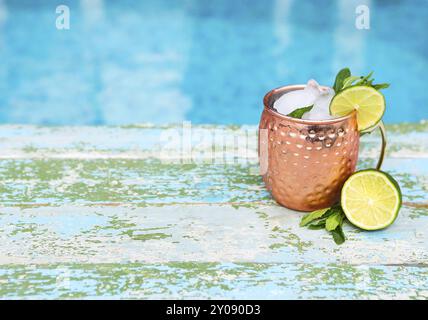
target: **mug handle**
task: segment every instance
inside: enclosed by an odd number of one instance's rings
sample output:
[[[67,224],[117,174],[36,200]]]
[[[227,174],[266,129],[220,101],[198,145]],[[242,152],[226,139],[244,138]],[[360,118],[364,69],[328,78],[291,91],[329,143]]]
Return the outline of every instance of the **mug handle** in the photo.
[[[370,133],[378,127],[381,135],[381,148],[380,153],[376,167],[377,170],[380,170],[384,160],[386,150],[387,140],[386,133],[386,129],[382,120],[381,120],[377,126],[371,130],[363,133]]]

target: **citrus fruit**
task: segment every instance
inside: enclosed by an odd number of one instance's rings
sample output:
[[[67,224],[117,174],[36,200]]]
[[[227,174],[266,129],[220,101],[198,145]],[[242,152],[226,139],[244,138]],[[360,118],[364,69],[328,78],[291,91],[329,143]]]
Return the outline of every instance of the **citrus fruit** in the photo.
[[[373,127],[380,121],[385,111],[385,101],[384,96],[380,92],[369,86],[353,86],[342,91],[335,95],[330,104],[330,114],[334,116],[345,116],[355,110],[357,114],[358,131],[363,131]]]
[[[400,188],[397,182],[387,173],[373,169],[358,171],[348,178],[343,187],[341,193],[341,204],[344,212],[347,218],[351,223],[360,228],[366,230],[377,230],[382,229],[392,224],[396,218],[401,207],[402,197]]]

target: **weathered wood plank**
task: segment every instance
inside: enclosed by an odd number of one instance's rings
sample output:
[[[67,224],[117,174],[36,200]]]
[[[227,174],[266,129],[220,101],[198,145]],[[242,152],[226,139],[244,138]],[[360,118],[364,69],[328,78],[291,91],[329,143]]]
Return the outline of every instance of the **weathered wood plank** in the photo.
[[[404,208],[395,224],[388,229],[376,232],[362,232],[348,225],[344,230],[349,240],[340,246],[334,245],[330,235],[322,231],[312,231],[298,226],[302,214],[274,205],[259,205],[234,207],[229,205],[169,205],[138,207],[132,206],[71,206],[63,205],[59,207],[15,208],[1,208],[0,213],[0,264],[41,264],[78,262],[83,263],[120,263],[124,261],[148,263],[181,261],[216,262],[316,263],[379,264],[428,264],[428,214],[412,208]]]
[[[301,214],[276,205],[265,190],[257,173],[256,126],[235,127],[199,126],[193,128],[191,139],[193,147],[190,158],[183,157],[183,145],[164,138],[165,134],[182,135],[182,127],[172,126],[157,127],[149,125],[121,127],[66,127],[0,126],[0,241],[0,297],[101,297],[184,298],[188,297],[233,298],[426,298],[428,294],[427,274],[428,262],[428,123],[390,126],[390,142],[384,169],[394,175],[402,186],[405,204],[396,223],[386,230],[375,232],[362,232],[348,225],[344,228],[349,240],[342,246],[336,246],[326,232],[308,230],[297,227]],[[378,148],[378,137],[374,134],[363,138],[359,168],[373,166]],[[66,288],[59,284],[65,273],[69,279]],[[214,138],[233,136],[231,146],[229,141]],[[248,146],[243,153],[239,143],[243,140]],[[214,137],[201,142],[201,135]]]
[[[175,263],[162,264],[140,264],[136,263],[116,264],[85,264],[9,265],[0,267],[0,298],[96,298],[103,297],[109,299],[127,298],[133,299],[299,299],[428,299],[428,267],[408,266],[362,265],[356,266],[344,264],[313,264],[297,263],[293,264],[239,263]]]
[[[183,151],[188,157],[186,145],[190,141],[192,148],[191,160],[198,162],[212,163],[212,153],[217,155],[216,161],[221,157],[224,161],[232,157],[245,158],[250,162],[257,163],[257,126],[190,126],[186,124],[183,126],[156,126],[148,125],[121,127],[46,127],[24,126],[0,126],[0,159],[64,158],[69,159],[142,159],[146,158],[179,159],[183,157]],[[420,124],[398,125],[388,126],[389,145],[387,151],[388,156],[395,158],[428,158],[428,121]],[[379,145],[379,138],[376,132],[362,137],[361,158],[376,158]],[[245,143],[245,153],[239,153]]]
[[[225,164],[221,165],[211,164],[164,164],[158,160],[148,159],[139,160],[111,159],[80,160],[76,159],[15,159],[0,160],[0,197],[1,205],[58,205],[66,203],[118,203],[148,204],[155,203],[255,203],[273,203],[259,175],[257,164]],[[420,203],[428,203],[428,159],[403,159],[387,158],[383,168],[396,177],[402,188],[405,202]],[[370,167],[375,161],[362,159],[359,164],[360,168]]]

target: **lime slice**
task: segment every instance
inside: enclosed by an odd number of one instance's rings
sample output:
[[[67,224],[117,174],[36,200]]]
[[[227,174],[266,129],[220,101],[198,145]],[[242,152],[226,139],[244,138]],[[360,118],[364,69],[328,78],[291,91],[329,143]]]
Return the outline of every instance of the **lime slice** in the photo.
[[[353,86],[355,87],[350,87],[335,95],[330,104],[330,114],[334,116],[346,116],[354,110],[356,110],[357,114],[358,130],[361,131],[374,127],[381,119],[385,111],[385,101],[384,96],[380,92],[369,86]]]
[[[353,174],[344,184],[341,194],[341,205],[346,216],[351,223],[360,228],[366,230],[377,230],[382,229],[392,224],[396,218],[401,207],[402,197],[400,188],[397,182],[388,174],[374,169],[360,171]]]

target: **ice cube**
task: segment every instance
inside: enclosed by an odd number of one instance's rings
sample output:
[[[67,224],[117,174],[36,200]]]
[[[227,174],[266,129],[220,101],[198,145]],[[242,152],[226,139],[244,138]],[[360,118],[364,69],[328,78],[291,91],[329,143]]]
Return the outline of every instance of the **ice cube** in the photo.
[[[318,83],[314,80],[309,80],[306,87],[302,90],[296,90],[285,94],[275,101],[273,107],[280,113],[286,115],[299,108],[306,107],[312,105],[321,93]]]
[[[333,119],[334,117],[330,115],[329,108],[330,103],[335,93],[332,88],[325,87],[320,89],[322,93],[315,99],[312,110],[306,113],[302,117],[302,119],[313,120],[322,120]]]
[[[310,79],[307,83],[307,84],[304,90],[309,93],[311,94],[315,97],[317,97],[322,93],[322,89],[318,83],[318,82],[313,79]]]
[[[308,95],[304,90],[296,90],[283,95],[277,100],[275,102],[273,107],[280,113],[286,115],[299,108],[305,107],[314,104],[315,99],[312,95]]]
[[[315,80],[311,79],[307,83],[306,87],[302,90],[296,90],[285,94],[275,101],[273,107],[281,114],[287,115],[299,108],[305,107],[313,105],[313,109],[302,116],[302,119],[313,120],[325,120],[334,118],[329,114],[329,105],[335,93],[332,88],[320,86]]]

